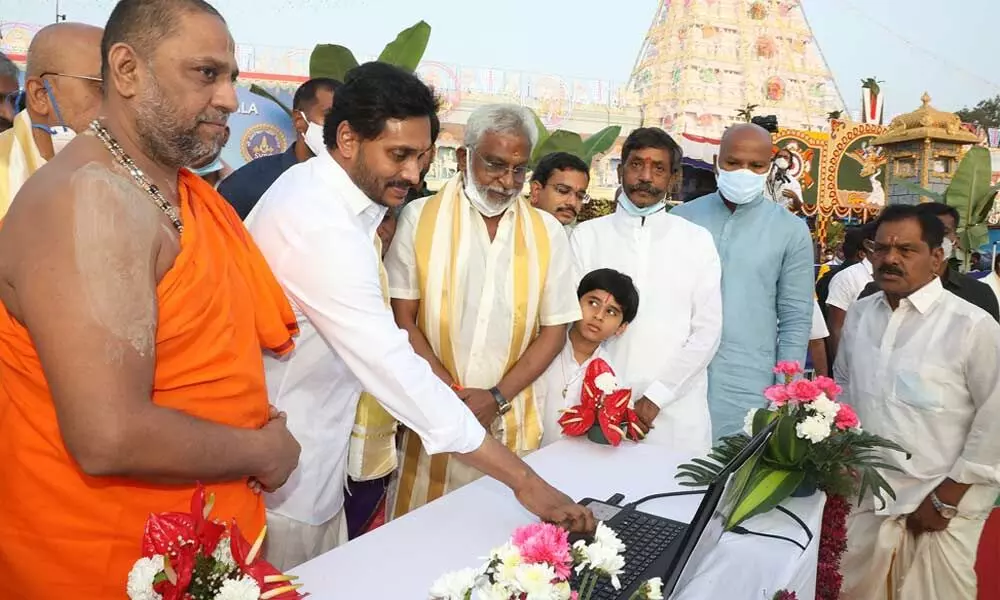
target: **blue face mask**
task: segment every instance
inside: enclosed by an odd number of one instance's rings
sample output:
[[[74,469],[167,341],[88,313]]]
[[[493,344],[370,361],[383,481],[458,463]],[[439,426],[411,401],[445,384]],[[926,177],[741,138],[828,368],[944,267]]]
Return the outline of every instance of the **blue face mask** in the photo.
[[[665,199],[645,207],[637,207],[629,198],[623,189],[619,194],[617,198],[618,203],[626,213],[634,217],[647,217],[665,208]]]
[[[202,177],[209,174],[222,170],[223,166],[221,157],[217,157],[213,162],[203,167],[189,169],[195,174]]]
[[[725,200],[737,205],[744,205],[751,202],[763,194],[768,173],[758,174],[748,169],[741,169],[730,171],[719,169],[717,176],[718,190]]]

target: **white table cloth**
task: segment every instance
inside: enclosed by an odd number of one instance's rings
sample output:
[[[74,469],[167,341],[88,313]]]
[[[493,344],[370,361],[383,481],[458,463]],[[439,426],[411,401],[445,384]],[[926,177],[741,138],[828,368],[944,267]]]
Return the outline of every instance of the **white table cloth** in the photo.
[[[480,565],[491,549],[505,542],[516,528],[535,520],[517,501],[506,487],[492,479],[483,478],[291,571],[314,600],[342,600],[358,598],[424,600],[433,581],[446,572]],[[814,600],[820,526],[825,496],[820,492],[809,498],[791,498],[783,505],[801,518],[814,534],[805,551],[789,542],[757,536],[726,533],[700,566],[691,584],[674,596],[678,599],[770,600],[780,588],[797,592],[799,600]],[[587,497],[603,500],[618,492],[626,495],[626,502],[656,493],[685,489],[674,480],[675,468],[690,457],[671,454],[661,446],[626,442],[617,448],[598,445],[582,439],[560,441],[530,455],[526,460],[539,474],[575,499]],[[774,510],[744,522],[746,529],[790,537],[806,546],[807,534],[789,516]],[[702,497],[698,495],[657,499],[639,507],[643,511],[689,523]]]

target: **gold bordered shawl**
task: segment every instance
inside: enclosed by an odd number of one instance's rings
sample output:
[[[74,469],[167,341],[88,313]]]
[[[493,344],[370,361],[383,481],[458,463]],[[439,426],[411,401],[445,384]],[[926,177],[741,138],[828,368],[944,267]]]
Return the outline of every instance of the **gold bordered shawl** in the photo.
[[[0,134],[0,220],[5,216],[14,197],[29,177],[47,162],[41,157],[33,138],[30,118],[26,110],[19,113],[15,118],[12,128]]]
[[[438,194],[426,201],[417,220],[414,243],[420,295],[418,324],[434,352],[455,381],[463,385],[461,369],[453,350],[463,303],[463,256],[472,224],[470,219],[475,217],[461,191],[461,174],[449,181]],[[538,333],[540,301],[550,262],[550,244],[547,230],[541,215],[520,197],[511,208],[515,213],[510,258],[512,266],[509,272],[513,311],[505,373],[511,369]],[[394,518],[439,497],[447,492],[449,454],[427,456],[417,435],[407,431],[403,440],[403,456],[393,512]],[[512,400],[512,408],[494,427],[494,435],[512,451],[522,453],[539,448],[543,423],[530,385]]]

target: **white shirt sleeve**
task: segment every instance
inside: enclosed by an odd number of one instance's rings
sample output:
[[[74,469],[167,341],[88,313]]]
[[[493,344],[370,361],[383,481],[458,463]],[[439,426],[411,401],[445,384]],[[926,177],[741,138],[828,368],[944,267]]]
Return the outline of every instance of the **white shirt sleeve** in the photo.
[[[546,280],[543,285],[539,316],[541,326],[552,326],[572,323],[583,318],[576,292],[579,279],[577,275],[568,238],[558,221],[551,217],[545,220],[550,243],[550,258]],[[550,218],[553,224],[549,223]]]
[[[829,337],[829,331],[822,314],[818,301],[814,297],[814,304],[810,337],[810,341],[814,340],[823,339]]]
[[[1000,436],[996,436],[996,425],[1000,420],[1000,371],[997,367],[1000,362],[1000,325],[991,318],[984,317],[971,331],[965,347],[968,353],[966,363],[966,384],[975,407],[975,415],[968,432],[962,454],[956,462],[948,477],[959,483],[1000,486]]]
[[[420,294],[418,273],[414,246],[417,222],[420,214],[420,209],[425,202],[418,200],[403,208],[397,222],[396,230],[390,247],[386,255],[384,263],[389,284],[389,297],[404,300],[420,300]]]
[[[290,235],[278,264],[271,265],[290,298],[358,379],[364,389],[374,395],[390,414],[418,434],[429,454],[445,452],[468,453],[480,448],[486,432],[470,411],[432,371],[428,363],[414,352],[405,333],[397,327],[391,311],[385,304],[381,289],[373,239],[366,238],[361,231],[345,227],[332,232],[328,226]]]
[[[703,256],[702,264],[690,267],[700,274],[693,295],[690,333],[682,348],[655,381],[647,388],[644,395],[661,409],[684,395],[696,375],[704,371],[715,355],[721,339],[722,324],[721,271],[720,259],[711,235],[703,229],[698,237],[692,239],[690,256]]]
[[[828,295],[826,304],[840,309],[844,311],[848,310],[857,298],[858,292],[854,292],[854,286],[851,285],[851,275],[848,271],[849,267],[840,271],[834,275],[830,282]]]

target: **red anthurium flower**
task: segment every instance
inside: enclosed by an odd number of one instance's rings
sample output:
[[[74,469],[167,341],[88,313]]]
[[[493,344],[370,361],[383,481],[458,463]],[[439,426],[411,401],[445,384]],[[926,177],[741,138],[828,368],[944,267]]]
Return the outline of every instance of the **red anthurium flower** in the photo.
[[[261,538],[253,545],[249,544],[242,536],[234,520],[230,529],[231,553],[241,572],[255,580],[260,588],[262,599],[297,600],[304,597],[296,591],[299,586],[288,584],[294,577],[285,576],[274,566],[260,558]]]
[[[636,442],[640,441],[644,436],[641,429],[638,417],[634,410],[630,408],[626,408],[623,426],[629,438]]]
[[[607,411],[600,411],[598,414],[598,421],[602,431],[611,446],[618,446],[624,437],[624,432],[620,426],[620,422],[613,421]]]
[[[631,396],[631,390],[627,388],[621,388],[604,397],[602,411],[606,413],[610,421],[616,423],[622,422],[625,411],[628,410],[629,403]]]
[[[194,526],[194,534],[204,554],[212,554],[225,532],[225,528],[223,524],[211,521],[207,518],[214,504],[214,495],[209,496],[204,487],[199,483],[191,502],[191,515]]]
[[[162,596],[163,600],[184,600],[192,577],[197,549],[193,544],[187,544],[173,555],[169,556],[165,561],[165,569],[169,578],[153,585],[154,590]]]
[[[151,514],[147,520],[142,543],[142,556],[149,557],[159,554],[167,556],[184,545],[193,544],[196,537],[194,521],[190,514],[171,512],[169,513]]]
[[[592,408],[586,408],[582,406],[578,406],[564,412],[558,420],[564,434],[568,436],[583,436],[593,426],[596,418],[596,411]]]

